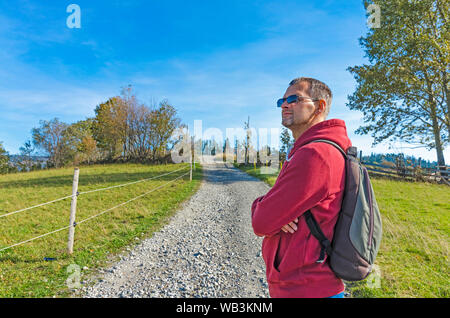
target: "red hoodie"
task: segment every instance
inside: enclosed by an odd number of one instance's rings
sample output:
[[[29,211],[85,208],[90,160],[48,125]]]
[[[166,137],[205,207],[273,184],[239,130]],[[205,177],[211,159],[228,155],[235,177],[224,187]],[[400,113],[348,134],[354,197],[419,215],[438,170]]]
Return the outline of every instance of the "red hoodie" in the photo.
[[[319,257],[321,248],[317,239],[313,237],[305,221],[303,213],[310,209],[326,237],[331,241],[341,205],[345,183],[345,163],[342,155],[334,146],[323,143],[304,144],[317,139],[328,139],[338,144],[346,151],[351,144],[346,131],[345,121],[337,119],[331,119],[319,123],[311,127],[298,138],[288,156],[290,160],[286,161],[274,185],[267,194],[256,199],[252,205],[252,224],[255,234],[259,236],[265,236],[262,246],[263,257],[266,264],[266,274],[271,297],[329,297],[344,291],[343,281],[337,278],[330,268],[327,261],[320,263],[316,263]],[[280,230],[284,226],[298,217],[297,232],[290,234]]]

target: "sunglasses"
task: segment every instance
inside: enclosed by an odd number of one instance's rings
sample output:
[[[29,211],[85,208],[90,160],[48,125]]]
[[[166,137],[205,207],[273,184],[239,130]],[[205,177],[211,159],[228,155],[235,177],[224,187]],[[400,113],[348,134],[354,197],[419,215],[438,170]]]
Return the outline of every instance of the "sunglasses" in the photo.
[[[315,99],[308,97],[293,95],[280,99],[277,101],[277,107],[281,107],[282,105],[285,101],[289,104],[296,102],[302,102],[306,99],[310,99],[313,101],[319,101],[319,99]]]

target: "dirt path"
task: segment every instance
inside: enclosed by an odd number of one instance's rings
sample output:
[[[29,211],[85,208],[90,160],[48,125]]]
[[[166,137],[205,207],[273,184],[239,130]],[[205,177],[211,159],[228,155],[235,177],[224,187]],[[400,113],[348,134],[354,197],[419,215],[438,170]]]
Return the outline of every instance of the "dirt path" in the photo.
[[[110,268],[104,270],[99,280],[92,286],[83,288],[84,297],[268,297],[264,263],[261,256],[261,248],[262,238],[256,237],[251,228],[250,209],[253,199],[269,191],[269,186],[254,178],[227,164],[203,166],[205,178],[198,192],[188,201],[183,206],[163,229],[141,243]]]

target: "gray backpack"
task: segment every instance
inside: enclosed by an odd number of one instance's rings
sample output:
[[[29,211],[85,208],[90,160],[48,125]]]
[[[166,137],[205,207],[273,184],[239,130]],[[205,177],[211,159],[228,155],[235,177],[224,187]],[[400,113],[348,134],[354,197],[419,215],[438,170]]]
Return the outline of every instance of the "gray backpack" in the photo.
[[[345,189],[341,208],[337,222],[335,226],[333,238],[331,242],[326,238],[311,212],[307,211],[305,215],[306,222],[312,234],[321,244],[320,256],[317,262],[322,263],[325,259],[325,253],[327,253],[330,267],[338,277],[348,281],[356,281],[365,279],[370,273],[381,242],[382,230],[381,218],[367,170],[357,159],[357,151],[356,147],[350,147],[346,154],[341,147],[332,141],[320,139],[311,142],[322,142],[330,144],[337,148],[345,157],[346,172]]]

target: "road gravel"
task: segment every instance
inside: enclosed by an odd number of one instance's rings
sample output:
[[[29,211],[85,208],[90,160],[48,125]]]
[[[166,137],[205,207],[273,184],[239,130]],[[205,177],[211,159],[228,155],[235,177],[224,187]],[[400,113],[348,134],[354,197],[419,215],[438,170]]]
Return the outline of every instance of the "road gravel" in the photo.
[[[270,189],[268,185],[226,163],[219,164],[203,165],[204,179],[198,191],[179,209],[166,226],[120,256],[120,260],[109,267],[102,269],[94,276],[85,280],[81,293],[83,297],[162,297],[167,298],[224,297],[228,298],[239,297],[269,297],[265,273],[265,267],[261,254],[262,239],[254,234],[251,225],[251,205],[254,199],[266,193]]]

